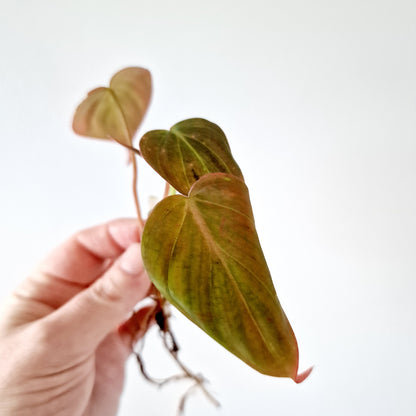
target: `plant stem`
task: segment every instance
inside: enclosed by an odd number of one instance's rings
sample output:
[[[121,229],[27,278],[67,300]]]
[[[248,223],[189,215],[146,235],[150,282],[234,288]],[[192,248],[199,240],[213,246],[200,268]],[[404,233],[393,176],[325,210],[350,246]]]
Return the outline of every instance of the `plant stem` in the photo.
[[[119,140],[113,137],[109,136],[107,138],[113,140],[117,143],[130,150],[130,155],[132,163],[133,169],[133,181],[132,186],[133,194],[139,226],[139,232],[141,237],[144,227],[144,221],[141,212],[137,188],[137,182],[138,175],[137,170],[138,172],[137,166],[136,155],[142,156],[141,155],[140,151],[132,146],[133,145],[128,145]]]
[[[166,198],[168,195],[169,197],[170,185],[166,180],[165,186],[163,198]]]
[[[137,167],[136,154],[131,149],[130,153],[132,161],[133,173],[133,181],[132,186],[134,199],[139,225],[139,230],[140,236],[142,235],[144,227],[144,223],[143,218],[141,214],[140,204],[139,201],[137,189],[137,178],[138,180]]]

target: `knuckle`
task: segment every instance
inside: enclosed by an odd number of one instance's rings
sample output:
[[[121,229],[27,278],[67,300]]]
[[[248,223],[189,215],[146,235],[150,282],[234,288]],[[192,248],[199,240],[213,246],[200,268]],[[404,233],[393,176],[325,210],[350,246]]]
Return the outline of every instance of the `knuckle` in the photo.
[[[33,356],[39,359],[44,356],[50,353],[51,349],[58,348],[60,340],[59,332],[55,326],[52,321],[43,320],[38,322],[38,325],[33,325],[31,329],[32,329],[32,333],[30,336],[32,346],[32,350]]]
[[[37,325],[35,335],[35,340],[37,344],[42,345],[46,345],[50,344],[52,340],[56,337],[56,329],[53,324],[49,321],[44,320],[39,322],[39,325]]]
[[[106,276],[106,278],[101,279],[91,286],[91,294],[94,298],[100,302],[109,303],[117,303],[121,301],[123,297],[121,289],[115,280],[115,279],[110,276]]]

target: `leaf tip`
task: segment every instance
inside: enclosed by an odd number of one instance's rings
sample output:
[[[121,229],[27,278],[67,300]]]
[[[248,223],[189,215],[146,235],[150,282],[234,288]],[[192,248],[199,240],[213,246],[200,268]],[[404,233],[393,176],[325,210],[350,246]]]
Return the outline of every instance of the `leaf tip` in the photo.
[[[303,372],[295,375],[295,377],[293,377],[293,379],[295,382],[295,383],[299,384],[301,383],[309,376],[313,369],[313,366]]]

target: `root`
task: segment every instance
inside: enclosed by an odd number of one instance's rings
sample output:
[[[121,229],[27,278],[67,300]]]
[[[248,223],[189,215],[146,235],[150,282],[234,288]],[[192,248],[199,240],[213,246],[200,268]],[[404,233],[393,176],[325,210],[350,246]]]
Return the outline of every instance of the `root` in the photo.
[[[177,416],[182,416],[188,399],[195,390],[200,389],[206,397],[214,406],[219,407],[220,403],[215,398],[206,388],[207,381],[202,375],[194,373],[188,368],[184,364],[179,358],[179,347],[174,335],[170,328],[168,305],[167,301],[163,298],[159,292],[153,291],[151,298],[156,301],[153,317],[159,329],[159,333],[162,339],[165,348],[181,370],[181,373],[162,379],[157,379],[149,375],[145,367],[142,356],[142,352],[144,344],[144,336],[141,342],[135,345],[134,352],[140,371],[145,379],[149,382],[160,387],[175,381],[184,380],[189,380],[193,382],[180,399],[177,411]]]

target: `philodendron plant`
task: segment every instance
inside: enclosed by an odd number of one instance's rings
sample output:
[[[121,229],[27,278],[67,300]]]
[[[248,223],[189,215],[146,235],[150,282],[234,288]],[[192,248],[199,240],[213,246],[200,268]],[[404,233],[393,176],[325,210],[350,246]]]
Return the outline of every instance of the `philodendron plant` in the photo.
[[[153,313],[147,322],[154,320],[158,323],[167,348],[178,362],[187,377],[191,377],[208,394],[203,385],[203,379],[189,371],[177,358],[178,347],[168,324],[167,304],[171,304],[219,343],[254,369],[266,375],[291,378],[298,383],[305,379],[311,370],[298,375],[298,347],[293,331],[276,295],[268,267],[262,251],[256,229],[248,191],[242,172],[233,157],[226,136],[216,124],[200,118],[187,119],[176,124],[169,130],[156,130],[148,132],[141,138],[138,149],[133,146],[134,138],[149,105],[151,94],[151,75],[145,68],[128,67],[113,75],[109,87],[102,87],[92,90],[76,110],[73,122],[73,130],[80,135],[115,141],[129,149],[134,171],[133,190],[141,233],[143,263],[154,286],[151,296],[155,305]],[[137,170],[136,155],[141,156],[166,182],[165,197],[156,205],[144,222],[137,195]],[[146,377],[143,361],[137,352],[140,366]]]

